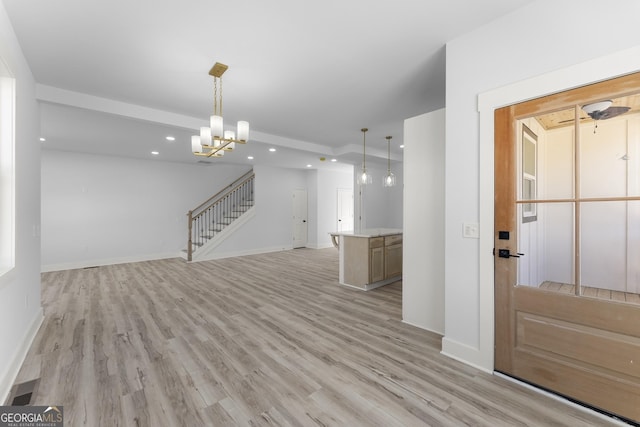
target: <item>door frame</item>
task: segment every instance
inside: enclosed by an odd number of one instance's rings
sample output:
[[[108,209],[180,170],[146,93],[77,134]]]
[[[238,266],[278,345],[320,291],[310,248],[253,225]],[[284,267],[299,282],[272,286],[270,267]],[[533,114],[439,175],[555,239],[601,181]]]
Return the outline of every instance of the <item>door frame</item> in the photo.
[[[637,323],[640,318],[640,309],[636,306],[581,296],[580,277],[580,205],[593,199],[583,198],[580,191],[580,122],[576,119],[574,137],[575,188],[573,196],[563,200],[572,203],[574,214],[574,256],[575,295],[556,294],[524,286],[516,286],[517,259],[495,257],[496,338],[495,369],[510,375],[516,376],[601,409],[637,421],[640,415],[637,405],[640,388],[634,380],[638,378],[637,368],[627,358],[621,363],[614,357],[602,359],[596,346],[620,344],[620,354],[633,354],[639,338]],[[495,229],[509,231],[512,235],[506,240],[494,233],[495,248],[518,252],[516,190],[517,177],[516,134],[517,120],[566,109],[575,109],[575,117],[581,116],[580,106],[601,99],[614,99],[638,93],[640,89],[640,71],[605,81],[583,86],[499,109],[495,111],[495,207]],[[615,387],[616,393],[600,393],[602,387]],[[603,201],[615,201],[621,197],[605,197]],[[627,196],[622,199],[638,200],[637,195]]]
[[[478,256],[479,268],[478,331],[478,340],[475,346],[456,342],[444,336],[442,344],[442,352],[491,373],[494,369],[495,320],[494,315],[494,258],[492,254],[494,243],[494,110],[527,100],[608,79],[640,70],[640,47],[635,47],[517,82],[478,95],[477,111],[479,115],[479,210],[480,233]]]
[[[337,188],[336,193],[337,197],[336,204],[336,231],[345,231],[354,230],[355,226],[355,220],[354,197],[354,193],[353,189],[347,188]],[[348,194],[350,197],[350,203],[349,203],[351,214],[351,228],[343,229],[339,223],[341,221],[340,217],[341,195],[343,194]]]
[[[308,243],[308,194],[307,189],[294,189],[292,193],[292,245],[293,249],[305,247]],[[304,195],[304,205],[299,205],[304,207],[304,215],[302,220],[304,224],[304,238],[300,242],[304,243],[296,243],[299,242],[295,240],[297,227],[296,220],[296,205],[296,195]]]

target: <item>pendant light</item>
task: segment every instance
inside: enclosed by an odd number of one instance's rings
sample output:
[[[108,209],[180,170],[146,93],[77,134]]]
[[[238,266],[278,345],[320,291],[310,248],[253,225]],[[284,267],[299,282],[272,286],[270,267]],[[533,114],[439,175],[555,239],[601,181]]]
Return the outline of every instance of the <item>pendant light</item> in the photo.
[[[371,174],[368,173],[366,167],[366,133],[368,130],[368,128],[362,128],[361,131],[363,134],[363,164],[362,169],[357,178],[358,184],[363,185],[371,184],[372,180]]]
[[[390,141],[392,138],[392,136],[386,136],[388,147],[388,168],[387,173],[383,180],[383,183],[384,187],[392,187],[396,185],[396,179],[395,175],[391,172],[390,165]]]

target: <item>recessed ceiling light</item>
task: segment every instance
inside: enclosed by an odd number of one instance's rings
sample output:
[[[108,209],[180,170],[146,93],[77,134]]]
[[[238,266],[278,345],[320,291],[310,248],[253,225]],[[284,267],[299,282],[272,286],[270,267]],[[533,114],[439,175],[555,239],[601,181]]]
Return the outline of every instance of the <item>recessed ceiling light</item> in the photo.
[[[307,164],[306,166],[307,168],[311,168],[313,166],[311,164]]]
[[[403,148],[404,148],[404,144],[403,144],[398,147]]]
[[[157,151],[152,151],[151,154],[154,155],[159,155],[159,152]]]
[[[332,157],[331,162],[337,162],[337,159],[333,158]]]
[[[175,141],[175,137],[171,136],[168,136],[167,135],[166,140],[171,141]]]
[[[41,137],[38,139],[42,142],[45,142],[47,140],[43,137]]]
[[[248,156],[247,159],[252,160],[255,158],[252,156]]]
[[[270,153],[271,152],[275,152],[277,150],[274,148],[269,148]]]

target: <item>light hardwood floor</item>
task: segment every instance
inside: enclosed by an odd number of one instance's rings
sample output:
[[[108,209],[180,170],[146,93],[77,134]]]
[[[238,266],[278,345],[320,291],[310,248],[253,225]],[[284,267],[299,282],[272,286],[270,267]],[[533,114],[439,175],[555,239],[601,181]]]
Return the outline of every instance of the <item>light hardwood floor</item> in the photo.
[[[339,286],[337,251],[332,248],[320,250],[307,249],[189,264],[178,258],[42,274],[45,317],[16,383],[39,378],[32,405],[63,405],[66,425],[110,426],[301,425],[321,426],[524,425],[608,425],[605,420],[440,355],[441,336],[401,323],[401,282],[366,292]]]

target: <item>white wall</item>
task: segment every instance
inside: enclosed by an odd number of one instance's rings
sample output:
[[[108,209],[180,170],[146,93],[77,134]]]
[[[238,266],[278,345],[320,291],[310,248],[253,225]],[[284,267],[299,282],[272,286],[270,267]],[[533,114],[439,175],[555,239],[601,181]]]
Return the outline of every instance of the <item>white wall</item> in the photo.
[[[405,120],[404,127],[404,190],[407,195],[404,199],[403,274],[403,321],[410,324],[442,334],[444,333],[444,201],[445,113],[443,109]]]
[[[446,189],[445,336],[443,340],[443,353],[487,370],[493,369],[493,214],[493,108],[632,71],[638,61],[637,53],[613,55],[618,51],[640,45],[640,33],[637,29],[637,17],[640,13],[640,2],[629,0],[616,1],[613,7],[602,7],[602,2],[591,0],[571,0],[563,1],[539,0],[447,44],[446,103]],[[464,238],[460,233],[462,222],[480,219],[480,242]],[[615,37],[591,37],[585,34],[585,29],[615,28]]]
[[[42,150],[42,269],[46,271],[177,256],[187,245],[187,212],[250,169],[222,164],[210,166],[194,165],[47,150]]]
[[[332,246],[329,233],[337,230],[337,213],[338,188],[353,190],[353,170],[343,172],[335,171],[319,170],[315,173],[316,193],[316,200],[312,201],[310,188],[309,196],[310,222],[315,225],[314,233],[309,232],[309,242],[308,246],[314,248],[323,248]],[[311,214],[313,210],[314,215]]]
[[[372,183],[362,186],[358,185],[354,178],[354,197],[355,207],[354,212],[356,227],[358,223],[358,216],[361,215],[361,229],[376,228],[402,228],[403,224],[403,164],[392,161],[391,169],[396,177],[396,185],[393,187],[383,187],[383,178],[386,174],[388,167],[375,164],[367,164],[367,171],[372,174],[373,178]],[[359,202],[359,191],[361,191],[361,199]]]
[[[214,258],[243,255],[247,254],[291,249],[293,236],[292,210],[293,206],[292,202],[293,190],[300,189],[308,190],[307,170],[279,168],[258,165],[253,168],[256,176],[254,195],[256,215],[211,252]]]
[[[0,277],[0,402],[4,402],[8,394],[33,338],[42,320],[42,311],[40,303],[40,166],[39,117],[34,90],[35,82],[16,39],[2,2],[0,2],[0,56],[16,81],[15,138],[15,267]]]

